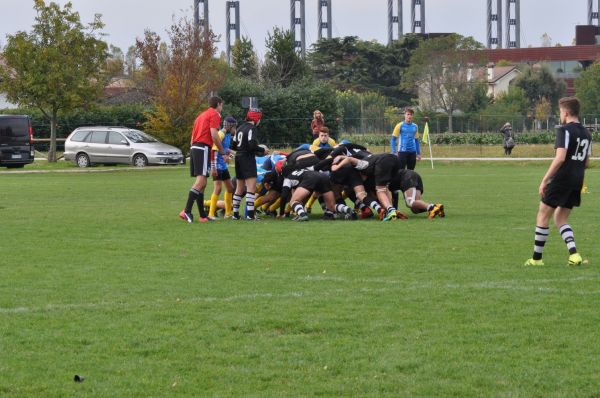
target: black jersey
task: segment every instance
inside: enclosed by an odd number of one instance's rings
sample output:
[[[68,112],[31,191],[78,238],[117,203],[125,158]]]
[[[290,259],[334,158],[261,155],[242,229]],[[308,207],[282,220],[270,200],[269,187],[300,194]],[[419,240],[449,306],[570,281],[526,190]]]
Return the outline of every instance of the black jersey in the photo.
[[[239,127],[235,133],[232,138],[232,148],[239,153],[261,154],[265,152],[259,145],[258,138],[259,132],[257,127],[252,123],[246,122]]]
[[[365,147],[357,144],[353,144],[341,144],[336,147],[330,155],[335,158],[336,156],[343,155],[359,159],[363,159],[372,154],[367,151]]]
[[[556,136],[555,148],[565,148],[567,151],[565,161],[561,166],[552,179],[552,183],[561,186],[569,188],[580,189],[583,185],[586,160],[591,154],[592,139],[590,133],[579,123],[569,123],[558,128]]]

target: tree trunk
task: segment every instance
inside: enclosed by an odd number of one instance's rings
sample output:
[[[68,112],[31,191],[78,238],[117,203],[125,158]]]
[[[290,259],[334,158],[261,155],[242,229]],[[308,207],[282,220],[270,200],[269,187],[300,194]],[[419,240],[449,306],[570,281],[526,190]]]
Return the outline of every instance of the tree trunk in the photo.
[[[448,132],[451,133],[453,132],[453,112],[451,111],[449,112],[448,113]]]
[[[50,123],[50,145],[48,153],[48,162],[53,163],[57,161],[56,156],[57,121],[57,112],[53,111],[51,116]]]

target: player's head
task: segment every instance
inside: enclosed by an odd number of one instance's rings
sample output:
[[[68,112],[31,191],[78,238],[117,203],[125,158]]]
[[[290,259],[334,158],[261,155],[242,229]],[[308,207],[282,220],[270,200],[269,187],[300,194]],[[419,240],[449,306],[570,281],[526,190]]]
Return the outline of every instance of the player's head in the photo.
[[[414,110],[411,108],[406,108],[404,113],[405,121],[409,123],[412,121],[414,114]]]
[[[346,145],[350,144],[350,141],[346,139],[343,140],[339,143],[342,145]]]
[[[328,127],[322,127],[319,134],[319,141],[324,144],[328,143],[329,139],[329,133],[330,131]]]
[[[237,127],[237,123],[236,119],[231,116],[227,116],[229,117],[226,117],[223,123],[223,129],[227,132],[228,132]]]
[[[569,116],[578,118],[580,110],[580,102],[577,97],[564,97],[559,100],[559,105],[561,122],[564,123],[567,117]]]
[[[213,96],[209,98],[209,107],[214,109],[220,112],[221,111],[223,106],[223,99],[217,96]]]
[[[258,125],[259,124],[261,120],[263,115],[261,110],[257,108],[250,108],[247,113],[246,118],[246,120],[252,122],[256,125]]]
[[[277,178],[275,172],[267,172],[263,177],[263,186],[268,190],[270,190],[273,186]]]

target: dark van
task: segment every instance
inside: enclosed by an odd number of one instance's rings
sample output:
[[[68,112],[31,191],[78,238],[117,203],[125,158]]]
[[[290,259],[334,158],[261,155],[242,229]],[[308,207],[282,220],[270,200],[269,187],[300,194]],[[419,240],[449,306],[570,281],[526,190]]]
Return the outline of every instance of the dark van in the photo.
[[[0,166],[12,168],[19,168],[34,161],[34,151],[31,121],[30,116],[20,115],[0,115]]]

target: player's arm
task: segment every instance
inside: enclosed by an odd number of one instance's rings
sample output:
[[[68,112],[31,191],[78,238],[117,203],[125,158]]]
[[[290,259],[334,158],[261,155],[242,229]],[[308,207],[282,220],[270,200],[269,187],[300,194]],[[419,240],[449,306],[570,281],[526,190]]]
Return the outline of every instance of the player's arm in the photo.
[[[415,146],[416,150],[417,160],[421,160],[421,153],[420,140],[417,138],[415,138]]]
[[[393,131],[392,136],[390,142],[391,147],[391,151],[392,155],[397,153],[397,145],[399,137],[402,124],[403,123],[398,123],[395,127]]]
[[[552,162],[542,180],[539,189],[539,194],[543,196],[546,187],[548,183],[565,161],[567,152],[567,148],[557,148],[555,156]]]
[[[282,218],[284,216],[285,212],[286,205],[289,200],[291,196],[291,182],[290,180],[286,178],[283,183],[283,186],[280,197],[281,201],[280,202],[279,214],[278,218]]]

